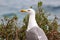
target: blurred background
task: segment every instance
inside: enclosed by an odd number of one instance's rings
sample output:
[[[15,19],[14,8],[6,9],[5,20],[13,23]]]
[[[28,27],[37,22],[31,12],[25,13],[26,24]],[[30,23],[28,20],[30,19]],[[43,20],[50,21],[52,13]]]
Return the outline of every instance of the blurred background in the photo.
[[[0,17],[7,15],[8,16],[14,16],[12,15],[17,14],[20,20],[22,20],[26,14],[21,14],[19,11],[19,10],[29,8],[31,6],[33,6],[34,9],[36,9],[37,5],[38,2],[41,1],[43,2],[43,7],[46,12],[52,14],[49,18],[52,19],[54,18],[54,15],[57,15],[58,18],[60,18],[59,15],[60,17],[60,0],[0,0]],[[60,23],[60,22],[59,21],[59,23]]]
[[[31,8],[35,9],[36,13],[37,13],[36,16],[36,20],[38,24],[44,31],[49,40],[60,40],[60,0],[0,0],[0,40],[5,40],[3,39],[8,40],[25,40],[26,39],[25,35],[26,27],[27,29],[29,15],[26,13],[25,14],[20,12],[21,9],[26,9],[31,7]],[[41,16],[42,16],[42,17],[41,18]]]

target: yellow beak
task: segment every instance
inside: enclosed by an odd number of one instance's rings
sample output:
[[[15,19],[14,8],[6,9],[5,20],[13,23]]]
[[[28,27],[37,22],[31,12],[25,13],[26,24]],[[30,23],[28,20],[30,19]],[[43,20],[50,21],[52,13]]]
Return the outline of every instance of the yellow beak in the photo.
[[[27,12],[25,11],[27,10],[23,9],[19,12]]]

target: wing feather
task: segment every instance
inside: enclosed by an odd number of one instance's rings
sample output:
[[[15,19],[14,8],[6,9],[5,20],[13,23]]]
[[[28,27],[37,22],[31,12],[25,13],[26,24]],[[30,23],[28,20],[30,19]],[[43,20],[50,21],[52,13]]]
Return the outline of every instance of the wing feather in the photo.
[[[41,28],[37,27],[34,27],[32,28],[28,31],[26,31],[26,39],[29,40],[48,40],[44,32]],[[40,38],[41,39],[38,38],[39,36]]]

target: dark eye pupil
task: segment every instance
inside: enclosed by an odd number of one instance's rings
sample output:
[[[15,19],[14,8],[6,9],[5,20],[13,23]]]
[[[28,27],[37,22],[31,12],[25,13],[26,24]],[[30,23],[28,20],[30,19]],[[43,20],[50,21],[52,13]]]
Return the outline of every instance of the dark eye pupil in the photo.
[[[28,11],[30,11],[29,9]]]

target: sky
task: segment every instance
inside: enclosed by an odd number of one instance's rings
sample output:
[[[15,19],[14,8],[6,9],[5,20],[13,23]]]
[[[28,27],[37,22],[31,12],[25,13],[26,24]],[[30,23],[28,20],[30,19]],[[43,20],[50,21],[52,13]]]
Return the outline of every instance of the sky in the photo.
[[[51,6],[56,7],[60,7],[60,0],[0,0],[0,15],[8,14],[13,13],[19,13],[19,9],[20,10],[24,8],[28,8],[33,5],[37,5],[38,2],[41,1],[43,2],[43,5],[48,6],[48,5]],[[60,14],[60,9],[59,8],[51,12],[55,12],[58,16],[60,16],[59,12]],[[50,17],[53,18],[53,16]],[[50,9],[49,8],[49,10],[50,10]],[[58,9],[59,9],[59,10],[58,11]],[[58,12],[58,13],[57,14],[57,12]]]
[[[0,0],[0,15],[8,13],[17,12],[19,10],[23,8],[29,8],[30,6],[32,6],[32,5],[37,5],[38,2],[41,1],[43,2],[43,5],[50,5],[51,6],[57,7],[60,6],[60,0]],[[58,9],[57,10],[58,10]],[[59,9],[60,10],[60,9]],[[4,11],[4,12],[3,12]],[[57,12],[58,12],[58,11]]]
[[[51,5],[56,6],[60,6],[60,0],[43,0],[43,3],[46,5]]]
[[[32,5],[37,4],[38,1],[43,1],[43,4],[47,5],[51,5],[58,6],[60,5],[60,0],[0,0],[0,5],[8,6],[13,7],[20,7],[22,5]]]
[[[39,0],[0,0],[0,5],[2,5],[12,7],[19,7],[23,5],[26,6],[24,5],[29,5],[27,6],[37,4],[38,1],[41,1]],[[58,6],[60,5],[60,0],[44,0],[40,0],[43,1],[43,4],[47,5],[51,5]]]
[[[38,1],[42,1],[43,3],[43,5],[47,5],[56,6],[54,7],[60,6],[60,0],[0,0],[0,13],[2,14],[8,12],[6,13],[13,12],[22,8],[28,8],[33,5],[36,5]],[[13,10],[10,10],[11,9]],[[4,11],[4,12],[3,13],[3,11]]]

